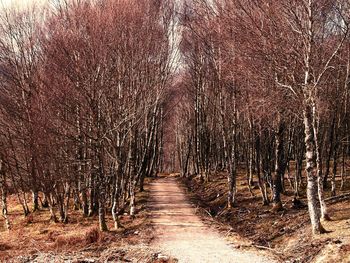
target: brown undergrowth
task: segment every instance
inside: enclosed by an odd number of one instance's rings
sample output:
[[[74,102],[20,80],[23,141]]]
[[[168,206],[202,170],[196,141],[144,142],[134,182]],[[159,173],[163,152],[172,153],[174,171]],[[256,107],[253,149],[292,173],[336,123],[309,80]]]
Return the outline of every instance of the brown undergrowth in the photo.
[[[282,197],[284,210],[277,212],[273,211],[271,206],[263,206],[258,187],[254,187],[253,192],[254,196],[249,192],[246,180],[245,174],[240,173],[238,176],[237,189],[237,202],[235,207],[231,209],[226,208],[227,179],[224,172],[211,177],[210,182],[202,183],[198,177],[194,176],[181,180],[186,186],[192,197],[192,201],[200,207],[203,214],[208,215],[221,225],[225,226],[226,235],[238,235],[245,241],[243,246],[254,247],[272,252],[282,262],[350,262],[350,211],[349,200],[345,200],[329,204],[329,211],[333,221],[323,223],[325,227],[330,232],[314,238],[311,234],[305,193],[300,198],[301,203],[296,207],[293,201],[293,192],[287,187],[286,192]],[[349,192],[349,185],[344,190]]]
[[[50,215],[48,209],[41,209],[24,218],[21,209],[14,195],[9,197],[9,216],[12,228],[9,232],[3,228],[4,222],[0,218],[0,262],[67,262],[117,262],[154,262],[154,252],[149,248],[149,244],[153,238],[153,234],[152,227],[150,223],[149,212],[146,206],[149,193],[146,186],[144,193],[137,193],[137,213],[134,219],[125,214],[121,216],[121,223],[124,227],[114,231],[112,216],[107,212],[107,220],[110,231],[104,232],[100,232],[98,228],[98,220],[97,216],[91,217],[83,217],[81,211],[70,211],[68,224],[49,222]]]

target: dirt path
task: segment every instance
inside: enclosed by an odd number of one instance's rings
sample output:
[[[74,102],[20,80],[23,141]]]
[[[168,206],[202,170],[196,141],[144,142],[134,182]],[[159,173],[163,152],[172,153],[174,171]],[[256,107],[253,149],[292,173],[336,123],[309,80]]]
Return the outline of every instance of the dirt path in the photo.
[[[189,201],[184,192],[174,178],[168,177],[164,178],[159,178],[150,184],[151,198],[150,204],[152,211],[152,221],[155,226],[157,239],[154,245],[163,253],[171,256],[179,260],[179,262],[186,262],[193,263],[198,262],[202,263],[209,262],[231,263],[235,262],[244,263],[261,263],[274,262],[273,260],[249,251],[245,251],[233,248],[224,238],[220,236],[218,232],[205,225],[199,217],[195,214],[195,210]]]

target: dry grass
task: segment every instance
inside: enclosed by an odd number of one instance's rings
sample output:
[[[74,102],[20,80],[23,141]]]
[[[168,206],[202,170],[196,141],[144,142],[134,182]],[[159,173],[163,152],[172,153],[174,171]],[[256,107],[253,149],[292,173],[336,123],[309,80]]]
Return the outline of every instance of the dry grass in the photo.
[[[85,218],[78,212],[74,212],[70,215],[72,219],[75,218],[74,222],[67,224],[49,222],[49,213],[45,210],[36,212],[25,218],[21,215],[14,217],[10,210],[12,229],[11,231],[0,231],[0,240],[6,245],[6,249],[0,249],[0,260],[6,260],[20,255],[50,252],[59,253],[77,251],[89,245],[101,245],[105,239],[109,242],[116,242],[120,237],[116,232],[112,231],[105,233],[101,233],[96,226],[98,223],[98,218]],[[109,227],[113,230],[113,225],[110,221]],[[0,224],[4,222],[0,221]]]
[[[98,220],[97,216],[84,218],[81,211],[74,211],[72,208],[69,213],[69,224],[57,223],[50,221],[50,215],[48,209],[42,209],[33,213],[26,217],[23,216],[22,209],[15,196],[10,196],[8,200],[9,206],[9,216],[12,228],[10,231],[5,230],[4,225],[4,221],[0,217],[0,262],[21,262],[15,259],[21,256],[29,257],[34,255],[36,256],[44,254],[57,255],[78,255],[82,254],[91,255],[98,258],[107,248],[114,247],[121,247],[130,245],[136,245],[149,243],[152,238],[152,231],[149,225],[148,212],[145,208],[144,204],[148,197],[148,191],[137,194],[137,209],[138,213],[135,219],[131,219],[128,215],[121,216],[121,223],[125,227],[114,231],[114,224],[111,214],[107,212],[107,223],[110,231],[106,232],[100,232],[98,228]]]

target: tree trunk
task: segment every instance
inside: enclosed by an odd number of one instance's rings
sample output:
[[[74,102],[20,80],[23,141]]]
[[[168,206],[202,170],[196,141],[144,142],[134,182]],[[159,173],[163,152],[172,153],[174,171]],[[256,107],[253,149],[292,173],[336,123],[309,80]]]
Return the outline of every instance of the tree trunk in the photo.
[[[33,210],[33,212],[38,210],[39,208],[39,199],[38,192],[37,190],[33,190],[32,193]]]
[[[318,193],[317,174],[315,170],[315,144],[313,130],[312,111],[310,106],[306,105],[303,111],[304,125],[305,138],[306,156],[306,168],[305,168],[307,176],[307,195],[309,212],[312,228],[313,233],[316,234],[324,233],[325,231],[320,221],[320,215],[319,206],[317,198]]]
[[[232,146],[230,160],[229,168],[228,183],[229,188],[228,195],[228,207],[230,208],[234,206],[235,205],[236,187],[236,180],[237,160],[236,153],[237,147],[236,143],[237,129],[237,116],[236,103],[235,90],[234,93],[234,106],[232,134]]]
[[[346,154],[345,147],[343,144],[342,148],[342,152],[341,167],[341,183],[340,190],[343,191],[344,189],[344,187],[346,179],[346,171],[345,164],[346,166],[345,156]]]
[[[94,173],[94,171],[90,171],[90,199],[88,203],[88,216],[90,217],[94,215],[96,215],[98,206],[97,201],[97,193],[96,179]]]
[[[327,207],[324,198],[323,179],[324,181],[323,175],[322,168],[321,149],[319,143],[319,125],[316,119],[317,118],[316,113],[316,106],[314,102],[313,103],[313,128],[315,145],[316,163],[317,176],[318,184],[318,195],[320,204],[321,214],[321,219],[325,220],[326,221],[330,220],[328,213]]]
[[[51,219],[54,223],[58,222],[57,217],[54,210],[52,199],[51,195],[47,193],[47,195],[46,193],[49,208],[50,216],[50,221]]]
[[[285,167],[284,146],[284,140],[283,135],[284,137],[285,124],[281,122],[280,122],[277,133],[276,132],[275,139],[275,143],[276,151],[275,149],[276,154],[275,159],[275,173],[273,173],[272,183],[273,185],[272,192],[273,190],[273,210],[278,211],[283,209],[280,194],[281,196],[282,188],[282,178],[285,170],[284,165]]]
[[[338,145],[335,145],[334,149],[333,164],[333,168],[331,184],[331,194],[333,197],[336,196],[336,179],[337,169],[338,149]]]
[[[256,132],[255,136],[255,140],[256,158],[256,169],[258,180],[258,186],[260,190],[262,197],[263,205],[267,205],[270,203],[266,194],[265,183],[261,176],[261,149],[260,135]]]
[[[230,208],[234,207],[235,203],[236,189],[236,165],[235,146],[235,142],[233,142],[233,146],[232,147],[230,160],[228,178],[228,207]]]
[[[329,142],[330,144],[328,153],[326,161],[326,167],[325,174],[323,180],[323,188],[325,189],[327,188],[327,184],[330,168],[330,164],[331,158],[333,154],[334,146],[334,140],[335,118],[336,120],[335,113],[332,119],[332,123],[329,130]]]
[[[0,178],[1,196],[2,214],[5,224],[5,228],[9,231],[11,227],[10,222],[8,217],[7,198],[7,190],[6,173],[4,163],[2,159],[0,159]]]
[[[63,217],[61,221],[65,224],[69,223],[68,222],[68,212],[69,208],[70,192],[70,186],[68,182],[66,182],[64,188],[65,190],[63,202]]]
[[[130,209],[129,213],[132,218],[134,218],[135,214],[135,191],[137,179],[136,176],[137,171],[136,170],[136,145],[137,131],[132,129],[132,125],[130,122],[131,138],[130,136],[129,163],[129,184],[130,202],[129,207],[130,205]]]
[[[101,231],[107,231],[108,229],[106,222],[105,215],[105,191],[104,187],[100,187],[99,200],[98,216],[99,218],[99,226]]]
[[[112,208],[112,216],[114,221],[114,225],[115,229],[117,229],[121,227],[121,226],[118,213],[119,213],[119,202],[121,182],[121,177],[122,169],[121,165],[119,161],[116,161],[115,163],[115,167],[114,167],[116,175],[115,181],[115,185]]]
[[[44,192],[43,194],[43,198],[41,202],[41,204],[43,208],[48,208],[49,205],[48,204],[47,196]]]

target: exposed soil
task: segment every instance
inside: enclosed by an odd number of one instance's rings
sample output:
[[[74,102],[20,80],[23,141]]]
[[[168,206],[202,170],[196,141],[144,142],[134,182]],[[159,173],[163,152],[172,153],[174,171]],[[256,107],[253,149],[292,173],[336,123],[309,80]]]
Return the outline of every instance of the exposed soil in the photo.
[[[275,262],[272,258],[255,251],[248,251],[235,248],[234,245],[238,246],[239,239],[230,244],[228,240],[221,236],[219,232],[211,226],[209,221],[205,224],[202,220],[196,213],[195,209],[186,196],[184,189],[179,186],[179,182],[174,178],[170,177],[163,177],[152,182],[150,186],[150,192],[151,200],[149,204],[152,212],[152,222],[156,230],[157,238],[152,245],[159,248],[163,253],[168,254],[175,258],[180,262],[202,263],[209,262],[233,263],[234,262]]]
[[[250,246],[270,251],[283,262],[350,262],[349,258],[350,254],[350,211],[349,200],[345,200],[328,205],[329,211],[332,218],[331,222],[323,222],[324,227],[331,232],[314,238],[311,233],[308,213],[305,196],[300,198],[301,202],[297,208],[292,204],[293,194],[287,190],[285,195],[282,196],[284,210],[279,212],[272,211],[271,206],[263,206],[261,201],[260,194],[258,189],[253,189],[254,196],[250,195],[244,175],[240,173],[238,183],[237,206],[229,210],[226,206],[227,179],[225,174],[219,174],[212,176],[210,182],[202,183],[197,176],[181,180],[187,186],[188,190],[192,195],[192,201],[201,207],[202,212],[207,214],[219,223],[231,229],[230,235],[236,233],[250,241]]]

